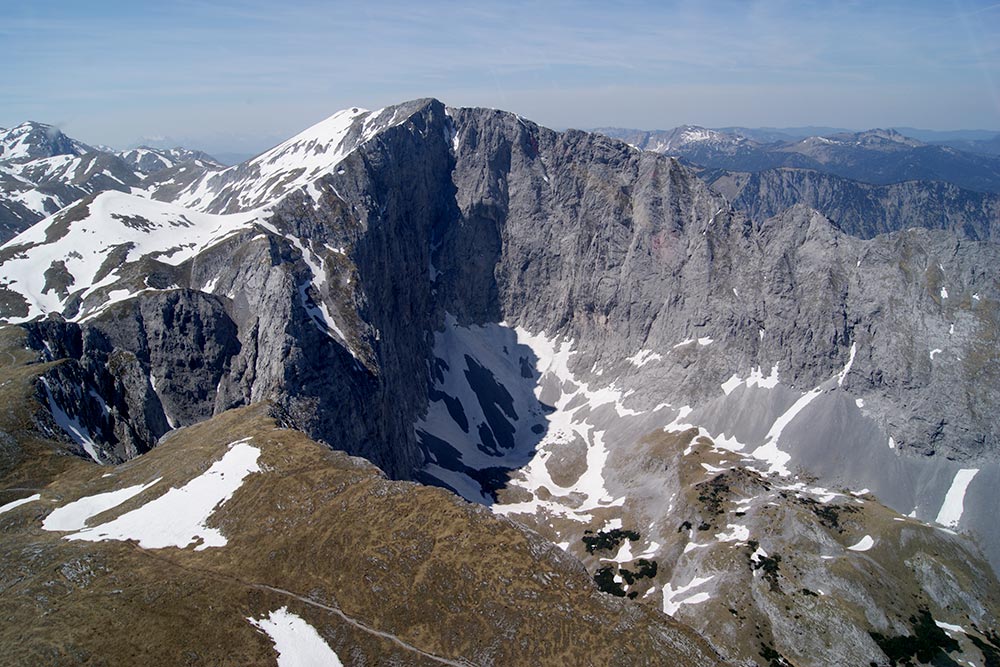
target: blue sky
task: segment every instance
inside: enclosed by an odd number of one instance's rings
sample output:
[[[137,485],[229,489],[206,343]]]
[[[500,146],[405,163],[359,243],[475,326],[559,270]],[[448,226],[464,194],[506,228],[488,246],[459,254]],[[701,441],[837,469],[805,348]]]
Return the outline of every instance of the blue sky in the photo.
[[[378,107],[416,97],[434,96],[453,106],[500,106],[554,128],[610,126],[669,128],[680,124],[766,126],[825,125],[858,128],[897,126],[1000,129],[1000,3],[963,0],[862,2],[760,0],[745,2],[440,2],[288,2],[229,1],[87,2],[0,0],[0,62],[6,63],[0,98],[0,127],[31,119],[56,124],[78,139],[124,147],[144,137],[165,136],[212,151],[262,149],[347,106]]]

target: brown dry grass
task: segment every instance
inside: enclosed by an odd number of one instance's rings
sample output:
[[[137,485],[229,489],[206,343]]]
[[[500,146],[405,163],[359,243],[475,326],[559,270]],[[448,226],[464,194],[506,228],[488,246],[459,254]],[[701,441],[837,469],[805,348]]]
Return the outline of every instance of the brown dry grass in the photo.
[[[113,470],[85,464],[67,467],[42,493],[42,498],[0,516],[0,642],[11,665],[68,664],[123,665],[146,664],[274,665],[272,643],[246,622],[286,605],[314,626],[347,664],[437,664],[467,660],[469,664],[554,665],[714,664],[718,658],[693,632],[653,611],[599,594],[580,565],[534,534],[438,489],[387,480],[369,463],[325,449],[295,431],[278,428],[262,404],[230,412],[174,434],[153,451]],[[228,546],[196,552],[191,548],[142,549],[130,542],[68,542],[39,526],[52,508],[79,497],[164,477],[163,481],[136,498],[91,520],[91,525],[111,519],[196,476],[224,454],[229,443],[246,436],[260,449],[263,472],[250,475],[233,497],[209,520],[229,538]]]

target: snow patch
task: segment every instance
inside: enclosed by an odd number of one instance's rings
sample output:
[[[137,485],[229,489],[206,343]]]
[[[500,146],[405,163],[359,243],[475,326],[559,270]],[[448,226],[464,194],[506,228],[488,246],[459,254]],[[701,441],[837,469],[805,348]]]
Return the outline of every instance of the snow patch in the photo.
[[[706,346],[713,343],[715,341],[709,337],[702,337],[695,339],[686,339],[674,345],[672,349],[675,349],[697,343],[697,345],[702,346]]]
[[[636,558],[650,558],[656,555],[661,547],[661,545],[655,541],[651,541],[649,547],[641,553],[636,556]]]
[[[783,430],[806,406],[823,392],[817,387],[803,395],[784,413],[774,422],[766,436],[766,443],[753,451],[752,456],[763,460],[769,464],[768,472],[787,476],[791,471],[785,466],[791,459],[791,455],[779,449],[777,445]]]
[[[0,506],[0,515],[22,505],[40,499],[40,494],[37,493],[30,496],[13,501]]]
[[[706,583],[712,580],[715,576],[703,577],[699,577],[695,576],[688,584],[679,587],[675,590],[670,583],[665,584],[663,590],[663,612],[673,617],[683,604],[697,604],[708,600],[711,596],[704,592],[687,597],[682,597],[685,593]]]
[[[737,452],[742,451],[746,446],[746,444],[739,441],[733,435],[732,437],[728,436],[724,433],[710,436],[717,447],[728,451]]]
[[[231,443],[225,455],[205,472],[179,488],[172,488],[160,497],[105,524],[85,529],[66,538],[72,540],[96,541],[111,540],[136,540],[142,548],[186,547],[199,540],[195,550],[225,546],[228,542],[219,530],[205,525],[216,509],[228,501],[250,473],[262,471],[257,462],[261,450],[248,444],[250,437]]]
[[[865,552],[871,549],[874,545],[874,539],[869,535],[865,535],[860,541],[853,545],[848,547],[848,550],[859,552]]]
[[[249,623],[270,637],[278,654],[277,667],[342,667],[343,663],[320,635],[316,629],[300,617],[288,611],[285,606],[258,620],[247,617]]]
[[[750,537],[749,527],[736,524],[728,524],[727,527],[731,531],[724,533],[719,533],[715,534],[715,538],[719,541],[726,542],[735,542],[739,543],[748,541]]]
[[[428,434],[454,447],[458,466],[480,470],[492,467],[516,468],[508,484],[528,491],[532,497],[524,502],[491,505],[497,514],[533,514],[540,511],[578,521],[591,521],[593,510],[621,505],[625,498],[613,498],[605,487],[604,469],[610,453],[604,441],[605,431],[596,429],[590,415],[596,410],[611,408],[619,418],[643,414],[623,405],[630,393],[612,385],[595,388],[575,377],[568,364],[574,354],[573,341],[510,328],[502,324],[461,327],[452,315],[447,315],[445,330],[435,335],[436,376],[435,389],[461,408],[462,417],[452,415],[445,400],[431,401],[426,416],[414,425],[419,439]],[[474,360],[512,399],[501,415],[494,413],[494,423],[501,416],[510,426],[507,449],[490,440],[490,448],[478,433],[489,425],[485,410],[465,371]],[[567,443],[578,443],[586,447],[584,472],[569,486],[561,486],[553,481],[547,465],[554,447]],[[445,477],[440,466],[432,469],[428,464],[423,470],[452,487],[469,500],[482,502],[486,500],[479,484],[461,470]],[[558,392],[543,403],[541,397],[545,387]]]
[[[940,628],[952,632],[956,632],[964,634],[967,634],[963,627],[935,620],[935,625]]]
[[[133,486],[109,492],[83,497],[51,512],[42,523],[43,529],[50,531],[75,531],[85,528],[88,520],[92,517],[117,506],[136,496],[159,482],[163,478],[158,478],[146,484]]]
[[[772,389],[777,386],[779,380],[778,375],[778,364],[772,366],[769,376],[763,376],[760,366],[751,370],[751,374],[746,381],[746,386],[749,388],[755,386],[765,389]]]
[[[621,545],[616,555],[612,558],[602,558],[602,562],[614,562],[620,564],[630,563],[635,558],[632,554],[631,547],[631,541],[626,538]]]
[[[728,380],[721,385],[725,395],[729,395],[733,391],[742,384],[748,388],[757,387],[765,389],[772,389],[777,386],[779,381],[778,372],[778,366],[776,363],[771,369],[769,375],[765,376],[762,371],[761,367],[752,367],[749,376],[744,380],[734,373]]]
[[[980,470],[972,468],[970,469],[960,469],[956,474],[946,495],[935,521],[938,524],[956,529],[964,511],[964,498],[969,485]]]
[[[632,356],[625,360],[637,367],[641,367],[646,364],[652,361],[657,361],[663,359],[660,354],[648,349],[641,349]]]
[[[856,343],[852,343],[848,360],[844,368],[838,375],[838,386],[842,386],[845,378],[852,368],[855,359],[856,351]]]
[[[81,424],[78,418],[72,417],[57,404],[45,378],[41,378],[46,394],[50,411],[57,425],[70,436],[75,443],[81,446],[88,455],[98,464],[103,464],[98,454],[98,446],[87,428]]]

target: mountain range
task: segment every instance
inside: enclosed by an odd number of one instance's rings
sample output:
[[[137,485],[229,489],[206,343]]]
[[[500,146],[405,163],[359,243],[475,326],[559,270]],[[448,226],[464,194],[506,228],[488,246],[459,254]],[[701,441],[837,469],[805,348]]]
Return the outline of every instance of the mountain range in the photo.
[[[0,241],[5,241],[47,216],[90,194],[111,190],[131,192],[133,188],[139,188],[150,175],[181,164],[188,164],[198,168],[223,166],[206,154],[181,148],[165,149],[138,148],[116,153],[110,149],[92,147],[69,137],[53,126],[34,122],[26,122],[8,130],[0,129]]]
[[[922,142],[890,129],[879,129],[802,137],[783,137],[778,133],[747,132],[742,129],[712,130],[696,126],[682,126],[668,131],[650,131],[604,128],[595,131],[627,142],[637,148],[664,153],[703,167],[746,172],[755,172],[778,168],[797,168],[812,169],[842,177],[878,185],[917,180],[944,181],[975,192],[1000,193],[1000,155],[990,152],[991,141],[955,142],[962,148],[975,148],[975,152],[960,150],[950,145]]]
[[[892,127],[887,129],[910,138],[929,144],[948,146],[962,150],[998,154],[1000,151],[994,149],[1000,132],[987,130],[931,130],[909,127]],[[775,128],[771,127],[755,128],[736,126],[712,128],[726,134],[741,136],[763,144],[805,139],[809,137],[851,134],[859,130],[819,126],[810,126]],[[641,133],[641,130],[629,130],[621,128],[600,128],[593,131],[611,135],[621,132]]]
[[[136,182],[84,192],[0,246],[1,389],[7,409],[0,417],[0,606],[9,620],[2,631],[15,663],[263,663],[307,650],[333,664],[683,664],[802,665],[991,664],[1000,659],[1000,571],[998,397],[1000,314],[994,195],[955,183],[883,183],[910,171],[991,184],[988,158],[932,147],[884,131],[776,147],[691,127],[637,147],[600,134],[546,129],[510,112],[458,108],[428,98],[372,111],[347,108],[251,160],[224,169],[206,159],[112,157],[130,168]],[[3,174],[45,157],[21,138],[1,159]]]

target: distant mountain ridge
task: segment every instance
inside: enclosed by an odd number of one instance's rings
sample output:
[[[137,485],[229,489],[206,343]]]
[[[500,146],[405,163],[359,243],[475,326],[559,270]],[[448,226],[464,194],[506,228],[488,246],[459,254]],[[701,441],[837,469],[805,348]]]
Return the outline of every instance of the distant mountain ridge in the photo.
[[[109,190],[128,192],[142,188],[150,176],[181,165],[196,169],[217,169],[223,166],[206,153],[181,148],[157,149],[144,147],[118,152],[106,147],[94,147],[67,136],[53,125],[29,121],[10,129],[0,131],[0,242],[5,241],[43,218],[88,195]]]
[[[893,129],[881,129],[786,138],[771,132],[761,134],[739,128],[723,131],[691,126],[684,126],[668,131],[644,131],[609,128],[599,131],[641,149],[665,153],[706,168],[750,172],[787,167],[819,170],[846,178],[879,185],[915,180],[938,180],[980,192],[1000,192],[1000,156],[988,154],[988,147],[976,152],[967,152],[948,145],[929,144],[906,136]]]
[[[175,167],[183,163],[193,163],[196,167],[209,168],[221,168],[225,166],[213,157],[201,151],[177,147],[166,149],[158,149],[144,146],[118,152],[117,155],[139,172],[147,175]]]
[[[755,172],[733,172],[725,170],[704,170],[699,176],[735,206],[756,220],[766,220],[798,205],[806,205],[820,212],[846,233],[863,239],[910,228],[948,229],[965,238],[1000,243],[1000,194],[975,192],[940,181],[909,181],[886,185],[873,185],[810,169],[777,168]]]

